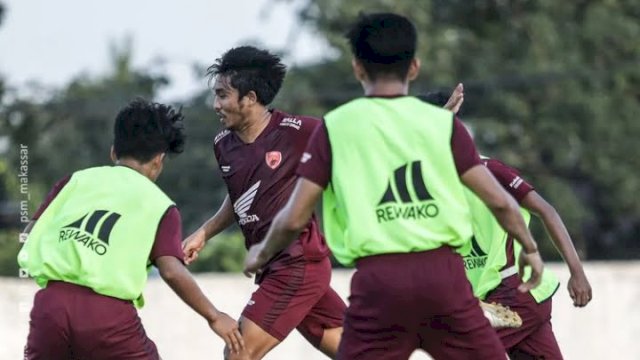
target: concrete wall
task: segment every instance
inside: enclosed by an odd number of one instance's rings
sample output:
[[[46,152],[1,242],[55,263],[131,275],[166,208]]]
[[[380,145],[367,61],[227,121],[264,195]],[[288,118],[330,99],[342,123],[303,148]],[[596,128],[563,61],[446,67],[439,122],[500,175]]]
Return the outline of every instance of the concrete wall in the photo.
[[[554,264],[547,266],[557,273],[562,282],[562,287],[554,299],[553,322],[555,332],[566,359],[597,359],[640,360],[640,347],[636,343],[640,335],[640,262],[612,263],[588,263],[586,269],[594,290],[594,299],[588,307],[583,309],[573,308],[566,289],[568,273],[564,267]],[[149,335],[157,344],[164,359],[212,359],[221,358],[223,343],[209,329],[206,323],[184,305],[159,278],[150,279],[145,294],[148,304],[139,312]],[[36,286],[29,280],[0,278],[0,360],[20,359],[28,330],[28,316]],[[218,307],[237,317],[254,289],[251,281],[238,274],[211,274],[197,277],[198,282]],[[294,333],[268,355],[266,359],[293,359],[318,360],[326,358],[310,346],[299,334]],[[335,289],[345,298],[348,294],[351,271],[335,271],[332,282]],[[425,353],[415,353],[410,359],[430,359]]]

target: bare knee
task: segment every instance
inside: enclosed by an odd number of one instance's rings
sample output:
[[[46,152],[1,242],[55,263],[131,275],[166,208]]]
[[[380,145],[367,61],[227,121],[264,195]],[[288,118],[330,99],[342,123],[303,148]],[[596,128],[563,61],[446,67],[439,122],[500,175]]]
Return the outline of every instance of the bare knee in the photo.
[[[325,329],[320,343],[319,348],[324,354],[331,358],[335,358],[337,353],[343,330],[342,326],[337,328]]]
[[[224,353],[224,360],[258,360],[262,359],[261,351],[258,351],[254,348],[249,345],[245,345],[245,348],[239,353],[235,353],[230,350],[227,346],[225,346]]]

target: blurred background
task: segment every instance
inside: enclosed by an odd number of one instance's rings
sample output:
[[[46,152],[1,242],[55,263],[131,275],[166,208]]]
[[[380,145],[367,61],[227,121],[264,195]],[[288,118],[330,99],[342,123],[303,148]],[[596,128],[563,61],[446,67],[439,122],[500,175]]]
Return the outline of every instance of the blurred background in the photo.
[[[183,214],[185,237],[214,212],[225,194],[212,151],[212,138],[220,130],[204,70],[228,48],[246,43],[263,46],[282,55],[290,70],[274,105],[290,113],[322,116],[327,110],[362,93],[351,73],[350,56],[342,35],[349,23],[360,11],[394,11],[410,16],[420,31],[419,57],[422,61],[422,73],[411,89],[414,94],[434,90],[450,91],[459,82],[465,83],[465,101],[460,116],[472,129],[481,152],[516,167],[562,214],[583,260],[640,259],[640,177],[640,159],[635,153],[640,131],[640,0],[537,0],[385,0],[363,1],[316,0],[237,0],[230,2],[187,0],[171,2],[115,0],[103,3],[78,0],[0,0],[0,276],[19,276],[15,256],[20,246],[17,236],[55,181],[80,168],[108,164],[113,120],[117,110],[136,95],[181,106],[187,117],[188,142],[185,153],[168,162],[158,184],[176,201]],[[245,252],[237,229],[230,230],[204,252],[192,271],[238,271]],[[548,260],[560,259],[535,219],[532,226]]]

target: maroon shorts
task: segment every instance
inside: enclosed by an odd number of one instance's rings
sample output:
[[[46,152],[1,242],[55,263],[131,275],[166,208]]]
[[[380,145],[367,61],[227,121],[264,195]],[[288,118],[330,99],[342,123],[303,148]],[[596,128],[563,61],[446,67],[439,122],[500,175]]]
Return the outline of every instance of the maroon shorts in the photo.
[[[131,302],[97,294],[88,288],[68,283],[51,281],[47,287],[37,292],[35,296],[33,308],[30,315],[30,329],[25,350],[25,360],[46,359],[100,360],[104,359],[151,360],[159,359],[156,346],[147,336],[135,309]]]
[[[350,305],[346,312],[343,335],[337,358],[347,360],[376,359],[408,359],[414,350],[422,348],[436,359],[461,359],[504,360],[506,356],[500,340],[484,315],[466,277],[462,258],[447,246],[436,250],[414,253],[377,255],[360,259],[351,283]]]
[[[331,272],[330,260],[326,258],[318,262],[308,262],[298,261],[268,273],[262,279],[258,289],[253,293],[249,302],[243,311],[242,316],[252,321],[272,336],[281,341],[295,328],[311,343],[318,348],[325,329],[341,327],[346,306],[344,302],[330,286]]]
[[[511,359],[536,359],[557,360],[563,358],[551,326],[552,299],[550,298],[538,304],[530,293],[522,293],[516,289],[522,281],[515,275],[503,280],[498,287],[488,294],[486,302],[496,302],[509,307],[518,313],[524,322],[520,328],[508,328],[498,329],[498,334],[509,354]]]

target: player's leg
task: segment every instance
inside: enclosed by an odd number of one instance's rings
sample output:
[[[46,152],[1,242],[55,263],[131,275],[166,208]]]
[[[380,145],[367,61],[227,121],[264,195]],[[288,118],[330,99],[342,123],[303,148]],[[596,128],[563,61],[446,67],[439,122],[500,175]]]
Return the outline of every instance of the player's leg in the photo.
[[[81,359],[104,360],[111,359],[134,360],[155,360],[160,359],[155,343],[148,337],[136,310],[131,302],[97,294],[87,288],[75,287],[74,291],[77,301],[70,313],[70,318],[74,319],[74,325],[71,331],[72,345],[75,357]]]
[[[423,305],[428,311],[420,324],[421,328],[420,336],[422,348],[437,359],[478,359],[489,360],[506,358],[506,354],[500,340],[482,311],[478,299],[474,297],[471,286],[466,278],[463,262],[461,257],[448,248],[443,248],[426,252],[421,267],[416,267],[416,271],[424,274],[421,283],[426,285],[417,295]]]
[[[343,326],[337,327],[324,329],[319,349],[321,351],[330,358],[333,359],[336,357],[341,339],[343,331]]]
[[[274,337],[264,330],[254,322],[247,318],[241,317],[239,321],[240,329],[245,344],[245,348],[241,353],[237,354],[233,353],[226,346],[224,352],[224,358],[228,360],[253,360],[262,359],[267,353],[281,342],[281,341]]]
[[[491,359],[506,359],[506,353],[500,341],[490,323],[484,316],[476,300],[470,298],[463,302],[458,302],[463,305],[445,316],[435,316],[428,322],[424,322],[421,334],[421,347],[436,359],[476,359],[480,360]],[[464,293],[458,295],[462,297]]]
[[[419,345],[418,330],[420,319],[419,314],[425,311],[425,307],[416,296],[416,286],[421,282],[421,274],[417,273],[414,262],[410,261],[416,254],[386,254],[364,258],[358,261],[356,273],[352,276],[349,304],[345,314],[344,329],[338,351],[337,359],[347,360],[407,359]]]
[[[67,359],[71,357],[71,351],[70,346],[66,304],[64,300],[64,295],[58,293],[55,289],[45,288],[36,293],[32,310],[30,316],[30,328],[24,352],[24,359],[32,360],[57,359]]]
[[[337,293],[330,287],[319,301],[313,307],[308,314],[297,328],[297,329],[310,343],[321,351],[330,358],[335,358],[340,341],[343,329],[342,327],[346,305]]]
[[[503,280],[499,286],[487,295],[486,302],[496,302],[509,307],[512,310],[518,313],[522,320],[522,326],[518,328],[501,328],[496,330],[505,348],[512,357],[522,358],[524,356],[519,346],[526,346],[527,341],[532,335],[537,333],[541,326],[550,321],[551,315],[551,300],[538,304],[530,293],[521,293],[517,288],[521,282],[516,274]]]
[[[313,307],[326,292],[329,286],[328,282],[317,274],[325,265],[321,262],[296,262],[265,275],[259,287],[253,294],[242,314],[240,328],[245,344],[245,349],[242,354],[238,355],[226,352],[229,359],[255,360],[260,359],[287,336],[294,329],[301,323]]]
[[[559,360],[563,359],[558,343],[553,332],[551,321],[552,298],[547,300],[537,305],[539,317],[547,319],[533,332],[509,351],[509,355],[512,360],[536,359],[555,360]]]
[[[51,281],[46,288],[38,293],[35,299],[31,325],[32,331],[29,336],[27,348],[25,350],[25,359],[64,359],[73,358],[98,360],[107,359],[138,360],[154,360],[159,358],[155,344],[147,337],[136,311],[131,302],[100,295],[87,288],[68,283]]]

